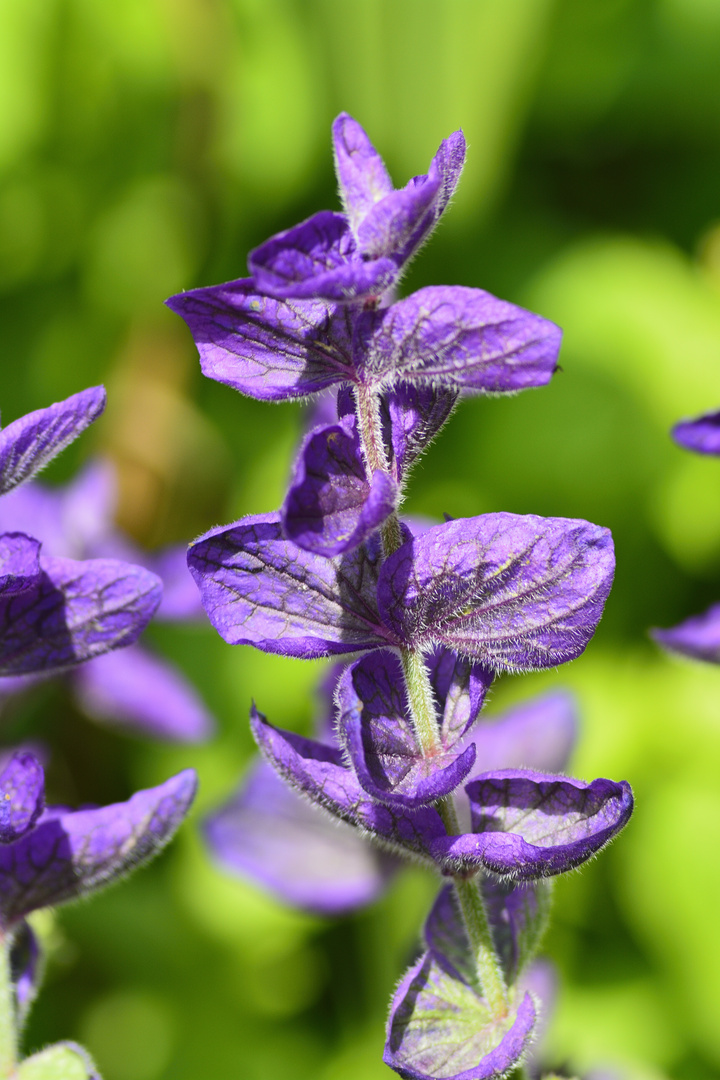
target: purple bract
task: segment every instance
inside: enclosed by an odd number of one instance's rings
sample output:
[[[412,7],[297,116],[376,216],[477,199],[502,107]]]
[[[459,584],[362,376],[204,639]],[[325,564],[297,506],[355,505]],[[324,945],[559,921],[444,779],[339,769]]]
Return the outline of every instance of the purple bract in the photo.
[[[687,449],[698,453],[716,456],[720,456],[720,409],[693,419],[679,422],[672,428],[672,436],[679,445]]]

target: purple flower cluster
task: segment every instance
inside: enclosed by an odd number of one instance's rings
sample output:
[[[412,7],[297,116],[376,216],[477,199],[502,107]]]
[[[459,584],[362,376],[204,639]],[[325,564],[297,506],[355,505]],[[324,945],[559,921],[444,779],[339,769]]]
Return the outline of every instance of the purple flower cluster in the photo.
[[[238,796],[207,823],[207,838],[222,863],[249,871],[293,901],[320,911],[345,910],[377,893],[398,855],[421,860],[453,883],[441,892],[425,929],[425,951],[400,982],[391,1007],[384,1061],[411,1080],[500,1078],[524,1060],[537,1022],[537,1002],[526,982],[527,969],[546,921],[549,878],[581,865],[617,834],[632,813],[630,786],[601,778],[589,783],[560,775],[573,734],[566,701],[538,702],[521,713],[487,725],[479,715],[496,672],[549,668],[581,655],[596,629],[613,579],[614,557],[610,533],[585,521],[494,513],[423,528],[396,516],[411,466],[448,419],[461,393],[508,393],[548,383],[556,367],[561,332],[553,323],[475,288],[429,287],[397,301],[393,291],[407,262],[437,224],[458,182],[466,150],[461,131],[442,143],[427,172],[397,191],[361,126],[343,113],[332,127],[343,214],[323,212],[267,241],[249,256],[250,278],[176,295],[167,303],[188,322],[206,375],[255,398],[270,401],[306,398],[333,387],[334,413],[307,433],[282,510],[213,529],[192,544],[187,559],[212,624],[226,641],[298,658],[347,657],[333,673],[318,739],[274,728],[253,705],[250,726],[265,759]],[[319,816],[279,789],[268,765],[293,790],[346,825],[332,837]],[[368,839],[384,854],[369,857]]]
[[[720,663],[720,604],[714,604],[705,613],[690,618],[670,629],[657,629],[652,632],[655,640],[672,653],[716,664]],[[696,453],[720,457],[720,411],[716,411],[677,423],[672,431],[673,438],[682,447]]]

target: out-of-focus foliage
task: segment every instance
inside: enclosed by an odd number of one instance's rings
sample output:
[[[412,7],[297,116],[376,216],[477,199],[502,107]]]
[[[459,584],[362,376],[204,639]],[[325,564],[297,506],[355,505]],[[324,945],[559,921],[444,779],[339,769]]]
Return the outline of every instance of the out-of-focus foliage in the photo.
[[[716,462],[682,453],[666,435],[676,418],[720,405],[720,5],[712,0],[371,0],[359,5],[309,0],[0,0],[0,313],[4,358],[0,396],[5,421],[103,379],[111,397],[106,417],[47,473],[60,481],[98,447],[114,457],[121,474],[121,524],[148,546],[191,537],[216,523],[279,506],[302,416],[299,408],[261,405],[201,379],[189,335],[161,303],[173,291],[243,275],[247,248],[321,207],[336,207],[329,141],[330,119],[344,108],[365,124],[399,184],[426,167],[442,136],[463,125],[470,145],[467,172],[439,234],[413,265],[405,289],[432,283],[479,285],[554,319],[566,328],[561,370],[550,387],[511,400],[467,400],[414,476],[407,510],[439,516],[498,510],[584,517],[614,529],[619,560],[616,584],[597,638],[583,658],[560,671],[499,682],[491,708],[549,686],[572,686],[583,708],[584,729],[574,771],[630,779],[638,795],[636,817],[616,845],[582,873],[560,882],[548,949],[562,971],[562,989],[547,1045],[552,1059],[576,1070],[616,1063],[631,1080],[720,1078],[720,860],[720,671],[671,661],[647,640],[648,625],[671,625],[720,597],[720,472]],[[41,927],[51,951],[48,980],[28,1027],[28,1049],[71,1035],[87,1043],[107,1080],[269,1080],[372,1080],[390,1075],[380,1061],[386,1000],[414,946],[436,883],[417,870],[408,871],[374,909],[332,926],[283,909],[252,886],[224,877],[209,863],[191,823],[152,870]],[[228,795],[251,751],[246,714],[251,697],[278,724],[307,728],[319,664],[303,664],[225,646],[208,627],[151,630],[153,643],[184,665],[223,724],[217,740],[199,751],[133,743],[83,722],[60,689],[50,686],[4,711],[1,740],[38,739],[48,746],[50,795],[56,800],[110,802],[192,763],[201,773],[200,812]]]

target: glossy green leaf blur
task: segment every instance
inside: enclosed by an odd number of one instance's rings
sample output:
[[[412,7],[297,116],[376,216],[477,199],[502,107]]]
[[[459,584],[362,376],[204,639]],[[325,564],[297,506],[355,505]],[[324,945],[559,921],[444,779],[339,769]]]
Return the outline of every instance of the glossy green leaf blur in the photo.
[[[107,415],[47,471],[59,483],[97,450],[112,455],[121,476],[120,524],[146,546],[192,538],[215,524],[279,506],[304,415],[299,407],[262,405],[202,379],[188,332],[162,302],[173,291],[244,276],[247,249],[320,208],[336,208],[329,129],[336,113],[347,109],[366,127],[399,184],[425,169],[441,138],[463,126],[470,150],[458,197],[402,287],[454,283],[482,287],[552,318],[566,329],[560,371],[549,387],[508,399],[467,399],[414,474],[406,510],[441,517],[501,510],[585,518],[613,529],[617,550],[617,581],[595,640],[581,659],[553,673],[500,679],[489,706],[494,710],[553,686],[573,688],[582,708],[583,732],[573,766],[576,775],[630,780],[637,796],[637,812],[623,836],[582,872],[559,881],[547,951],[559,967],[562,985],[546,1041],[547,1064],[580,1074],[593,1066],[616,1066],[627,1080],[712,1080],[720,1074],[720,669],[669,660],[647,639],[648,626],[668,626],[720,599],[720,462],[683,453],[667,437],[674,420],[720,406],[720,4],[707,0],[281,0],[0,0],[0,402],[4,422],[101,380],[109,387]],[[381,1061],[386,1003],[413,950],[437,883],[418,869],[407,870],[380,904],[333,924],[285,909],[251,884],[225,876],[210,863],[197,833],[198,818],[230,793],[253,750],[246,720],[251,697],[273,722],[306,731],[321,667],[226,647],[208,626],[150,630],[153,643],[185,668],[218,718],[220,734],[205,747],[171,749],[102,729],[77,714],[63,689],[52,683],[2,711],[1,741],[38,740],[48,747],[50,798],[67,803],[110,802],[192,764],[202,776],[197,811],[171,848],[148,870],[88,903],[37,920],[50,954],[47,977],[26,1031],[27,1053],[67,1037],[86,1043],[106,1080],[376,1080],[392,1075]]]

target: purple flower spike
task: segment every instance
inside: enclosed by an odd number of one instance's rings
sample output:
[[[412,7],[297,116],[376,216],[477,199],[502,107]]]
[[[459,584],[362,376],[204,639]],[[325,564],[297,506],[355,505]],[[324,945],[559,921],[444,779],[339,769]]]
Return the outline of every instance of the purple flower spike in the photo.
[[[438,733],[443,750],[431,757],[424,756],[409,718],[409,708],[403,688],[402,668],[395,655],[383,651],[367,656],[347,669],[338,684],[339,734],[363,789],[374,798],[392,805],[414,808],[437,800],[451,793],[466,779],[475,761],[475,745],[456,749],[455,744],[477,715],[492,677],[490,673],[447,654],[435,658],[433,686],[439,704],[441,721]]]
[[[16,752],[8,760],[0,773],[0,844],[7,844],[18,838],[34,825],[44,808],[44,773],[41,765],[33,754],[25,752]]]
[[[500,877],[510,877],[517,881],[529,881],[565,872],[583,863],[613,838],[628,821],[633,809],[632,791],[627,783],[598,779],[589,784],[578,780],[521,770],[498,770],[466,785],[472,813],[472,833],[433,840],[430,845],[433,854],[445,872],[460,873],[483,869]]]
[[[347,312],[323,301],[278,301],[260,293],[251,279],[241,279],[226,284],[193,290],[171,297],[166,304],[184,319],[192,333],[199,352],[202,371],[206,376],[259,400],[277,401],[307,397],[333,384],[353,378],[352,351],[352,326]]]
[[[513,986],[534,955],[548,922],[551,897],[551,883],[545,881],[523,885],[484,878],[479,881],[485,902],[496,951],[501,960],[507,984]],[[426,945],[449,973],[471,985],[476,981],[476,969],[463,922],[458,910],[453,886],[449,885],[441,890],[426,922],[424,932]]]
[[[371,903],[384,889],[391,872],[392,860],[371,846],[350,826],[334,821],[319,808],[302,799],[279,778],[268,764],[262,762],[254,765],[235,797],[206,820],[204,831],[206,841],[213,855],[223,868],[258,881],[286,903],[325,916],[343,914]]]
[[[397,485],[388,473],[378,470],[368,479],[360,445],[355,418],[348,415],[336,424],[316,429],[309,434],[300,451],[293,483],[289,490],[282,512],[282,523],[286,536],[303,549],[320,555],[333,556],[352,550],[369,537],[395,509],[398,495]]]
[[[367,352],[366,367],[372,379],[387,377],[421,385],[439,385],[478,392],[510,392],[547,384],[555,371],[562,333],[554,323],[481,290],[457,286],[429,286],[388,307],[364,315],[360,331]]]
[[[383,1061],[406,1080],[499,1080],[521,1061],[530,1043],[536,1018],[535,1004],[527,992],[503,1019],[494,1019],[485,1001],[474,987],[447,970],[432,951],[427,951],[406,973],[394,995],[388,1023]]]
[[[253,706],[250,722],[253,734],[263,754],[280,776],[292,787],[335,816],[361,829],[387,846],[429,859],[428,842],[446,834],[441,820],[435,809],[401,810],[373,801],[361,787],[354,772],[344,764],[342,753],[339,749],[272,727]]]
[[[12,843],[0,844],[0,924],[5,931],[34,910],[68,901],[91,892],[116,879],[157,853],[172,837],[187,813],[195,794],[197,782],[194,770],[186,770],[158,787],[138,792],[126,802],[95,809],[75,811],[47,810],[35,825]]]
[[[716,456],[720,456],[720,410],[692,419],[679,422],[672,428],[672,437],[680,446],[697,453]]]
[[[20,532],[0,534],[0,599],[8,598],[23,592],[39,581],[41,573],[39,558],[41,545],[39,541]]]
[[[197,540],[189,549],[187,561],[200,589],[205,610],[215,628],[229,644],[250,644],[269,652],[305,658],[357,652],[399,643],[381,624],[376,610],[377,552],[369,544],[335,560],[305,552],[283,536],[278,514],[250,516],[230,526],[216,528]]]
[[[32,477],[79,435],[102,413],[106,402],[105,389],[101,385],[81,392],[63,401],[30,413],[16,420],[0,431],[0,493],[4,493]]]
[[[458,519],[433,528],[401,547],[383,563],[378,590],[379,614],[388,627],[407,644],[424,647],[436,642],[500,671],[551,667],[579,656],[593,635],[612,582],[615,561],[610,531],[580,520],[495,513],[471,519]]]
[[[92,560],[81,562],[58,558],[41,558],[41,581],[19,595],[0,601],[0,676],[61,669],[133,642],[146,626],[160,602],[163,585],[155,575],[139,567],[109,559]]]
[[[574,698],[567,692],[559,691],[542,695],[509,710],[498,717],[486,717],[468,734],[467,739],[473,741],[477,750],[476,763],[470,777],[502,768],[529,768],[544,772],[557,772],[565,769],[576,740],[578,727],[577,709]]]
[[[197,742],[209,738],[214,728],[214,722],[194,689],[176,668],[136,644],[127,648],[110,652],[89,664],[81,666],[74,674],[74,685],[81,707],[92,718],[161,739],[180,742]]]
[[[675,627],[668,629],[655,629],[651,632],[654,639],[670,652],[690,658],[717,664],[720,663],[720,604],[715,604],[703,614],[691,617]]]

